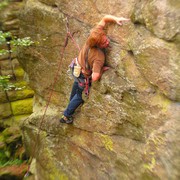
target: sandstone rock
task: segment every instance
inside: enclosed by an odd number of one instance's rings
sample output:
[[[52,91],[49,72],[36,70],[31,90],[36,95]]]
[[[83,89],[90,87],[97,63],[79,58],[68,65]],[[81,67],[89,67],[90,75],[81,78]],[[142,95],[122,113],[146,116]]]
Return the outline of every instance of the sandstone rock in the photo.
[[[11,70],[12,68],[16,69],[20,67],[18,60],[15,58],[16,59],[12,59],[12,61],[8,60],[8,58],[5,60],[0,61],[1,69],[2,70]]]
[[[157,0],[154,1],[152,0],[150,1],[139,1],[136,5],[134,11],[134,20],[136,23],[138,22],[143,24],[152,32],[158,37],[164,39],[168,41],[177,40],[179,41],[180,36],[179,35],[180,30],[179,28],[180,20],[179,9],[180,3],[178,2],[173,1],[169,0],[165,1]]]
[[[23,89],[20,90],[8,91],[8,94],[10,101],[20,100],[33,97],[34,93],[32,90],[27,88],[25,90],[25,86],[20,87],[22,86],[19,87]]]
[[[56,1],[54,0],[38,0],[38,1],[48,5],[51,6],[55,7],[56,5]]]
[[[179,101],[179,94],[180,88],[178,84],[179,84],[180,80],[180,75],[178,69],[180,65],[178,60],[180,55],[179,54],[178,47],[176,44],[168,43],[162,40],[152,36],[153,35],[149,33],[142,27],[137,27],[135,32],[132,36],[130,41],[130,45],[133,50],[134,55],[135,57],[135,61],[139,69],[142,74],[149,82],[155,86],[157,86],[162,92],[164,94],[169,98],[175,101]],[[143,36],[139,34],[144,34]]]
[[[31,86],[35,92],[33,114],[23,123],[22,128],[25,145],[28,153],[36,159],[36,177],[44,180],[65,178],[74,179],[119,179],[178,179],[179,175],[179,127],[178,121],[180,109],[179,104],[179,42],[178,38],[179,24],[177,9],[174,5],[175,1],[138,1],[138,0],[103,2],[98,0],[94,2],[88,1],[65,1],[27,0],[21,16],[21,36],[28,35],[35,41],[39,41],[39,45],[35,45],[25,49],[19,49],[19,61],[28,75]],[[104,73],[100,81],[93,84],[89,99],[76,111],[74,125],[59,124],[59,119],[68,102],[69,94],[72,82],[67,76],[66,72],[71,61],[78,53],[73,43],[69,40],[63,59],[61,55],[66,34],[66,16],[69,16],[70,31],[75,33],[74,38],[81,47],[88,36],[89,31],[101,18],[107,11],[119,16],[132,17],[132,22],[121,27],[111,24],[106,32],[112,41],[111,48],[107,52],[107,64],[111,66],[110,70]],[[58,78],[54,84],[54,77]]]
[[[26,160],[26,157],[24,155],[24,148],[22,147],[21,138],[22,137],[19,129],[18,126],[12,126],[8,128],[7,128],[1,132],[0,139],[1,148],[0,149],[0,158],[1,162],[0,167],[1,165],[1,171],[3,166],[4,167],[8,165],[13,165],[18,163],[22,163],[21,161],[25,158]],[[0,173],[0,178],[2,178],[2,170]],[[19,161],[18,159],[19,157]]]
[[[4,103],[9,101],[8,100],[4,91],[2,89],[0,92],[0,103]]]
[[[13,29],[14,30],[19,29],[19,20],[17,19],[13,20],[12,20],[4,23],[4,30],[7,31],[11,31]]]
[[[25,119],[29,116],[30,116],[30,114],[26,114],[24,115],[20,115],[14,116],[0,120],[1,128],[5,129],[5,128],[13,126],[13,127],[16,126],[20,126],[20,124],[22,124]]]
[[[0,177],[3,179],[23,179],[24,176],[28,168],[29,167],[25,164],[21,164],[23,165],[16,165],[8,167],[4,167],[0,169]]]
[[[16,29],[17,31],[18,27],[18,25],[19,21],[18,18],[17,18],[19,14],[19,10],[22,6],[22,2],[18,1],[20,2],[16,1],[18,2],[7,2],[9,3],[6,7],[2,8],[2,9],[0,13],[1,24],[1,28],[0,29],[4,31],[10,31]],[[16,33],[16,34],[13,35],[17,35],[17,32],[16,30]]]
[[[9,100],[12,101],[19,99],[33,97],[33,92],[28,88],[23,91],[19,92],[15,91],[11,92],[6,91],[6,92],[1,89],[0,94],[0,132],[1,130],[0,137],[0,179],[22,179],[27,170],[27,164],[21,162],[28,160],[26,154],[25,156],[25,151],[22,145],[21,134],[18,125],[30,114],[23,115],[13,116],[12,112],[12,108]],[[11,1],[0,1],[0,31],[9,31],[12,35],[17,37],[19,33],[19,21],[18,17],[20,12],[20,8],[22,7],[22,0],[13,0]],[[2,55],[0,58],[0,63],[1,75],[12,75],[14,70],[16,76],[16,80],[22,80],[24,76],[24,72],[22,68],[20,68],[18,61],[16,58],[16,53],[13,46],[11,45],[12,50],[13,48],[13,52],[10,59],[9,54]],[[23,111],[23,113],[32,112],[32,100],[27,104],[26,110]],[[17,103],[13,104],[13,108],[17,110],[20,106],[21,109],[26,108]],[[8,49],[5,42],[0,45],[0,49]],[[11,83],[19,84],[23,84],[22,82],[16,82],[14,78],[10,78]],[[7,4],[2,7],[2,4],[5,2]],[[25,84],[27,87],[27,82]],[[14,106],[19,106],[18,108]]]
[[[9,103],[2,103],[4,104],[0,104],[0,116],[1,120],[2,118],[6,118],[12,115],[11,108]]]
[[[4,137],[4,142],[7,144],[12,144],[10,143],[16,144],[21,138],[21,136],[20,131],[18,127],[9,127],[11,128],[6,128],[2,133],[2,134]]]
[[[13,115],[17,115],[28,114],[32,113],[32,105],[33,101],[32,98],[27,99],[21,100],[20,100],[12,102],[11,103],[12,107]]]

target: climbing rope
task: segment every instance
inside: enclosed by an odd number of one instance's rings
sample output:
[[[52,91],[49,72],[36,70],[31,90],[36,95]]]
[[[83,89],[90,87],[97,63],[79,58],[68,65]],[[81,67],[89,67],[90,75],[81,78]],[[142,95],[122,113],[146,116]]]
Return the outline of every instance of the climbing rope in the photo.
[[[35,143],[34,152],[32,153],[34,156],[35,152],[35,148],[36,150],[38,140],[40,133],[42,125],[43,122],[48,108],[50,104],[52,96],[53,96],[53,87],[55,87],[55,86],[57,82],[59,73],[61,69],[62,59],[63,61],[65,49],[68,44],[68,39],[70,38],[74,44],[76,48],[80,51],[80,49],[79,45],[78,45],[73,37],[74,33],[71,34],[69,27],[69,22],[67,16],[66,19],[66,33],[67,31],[64,44],[63,48],[61,52],[61,61],[59,61],[58,68],[56,73],[54,77],[54,80],[51,86],[52,86],[52,88],[50,88],[49,95],[46,106],[45,107],[44,112],[41,119],[39,124],[38,129],[37,137]],[[29,175],[30,169],[30,165],[32,161],[32,157],[31,156],[29,164],[28,169],[24,177],[30,176]]]

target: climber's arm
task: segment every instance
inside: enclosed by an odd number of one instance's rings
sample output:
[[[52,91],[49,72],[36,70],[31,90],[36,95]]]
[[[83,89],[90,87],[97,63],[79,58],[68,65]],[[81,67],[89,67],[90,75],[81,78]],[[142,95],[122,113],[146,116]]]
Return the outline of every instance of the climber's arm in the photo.
[[[112,23],[110,22],[117,23],[119,25],[123,25],[124,22],[129,21],[131,20],[123,17],[118,17],[110,15],[105,15],[102,19],[98,24],[99,25],[103,27],[104,28],[105,27],[107,23]]]
[[[93,72],[92,75],[92,82],[94,82],[100,79],[101,77],[101,73],[97,73]]]
[[[106,66],[104,66],[101,71],[101,73],[97,73],[93,72],[92,75],[92,82],[99,80],[104,72],[110,69],[110,67]]]

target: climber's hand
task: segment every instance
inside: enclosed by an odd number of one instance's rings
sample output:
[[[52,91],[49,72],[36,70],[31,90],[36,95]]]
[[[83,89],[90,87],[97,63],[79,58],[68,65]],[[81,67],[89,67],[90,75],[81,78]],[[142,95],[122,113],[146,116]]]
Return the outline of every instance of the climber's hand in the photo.
[[[104,66],[102,70],[104,71],[102,72],[104,72],[110,69],[110,67],[106,66]]]
[[[121,26],[122,26],[124,22],[126,22],[130,21],[130,19],[121,17],[117,18],[119,17],[116,18],[116,23]]]

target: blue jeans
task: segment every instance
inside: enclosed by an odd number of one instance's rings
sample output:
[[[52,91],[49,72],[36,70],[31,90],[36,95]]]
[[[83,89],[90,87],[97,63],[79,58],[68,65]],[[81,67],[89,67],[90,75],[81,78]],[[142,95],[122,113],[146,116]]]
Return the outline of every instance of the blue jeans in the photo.
[[[64,116],[68,117],[72,116],[72,115],[76,109],[77,109],[80,104],[84,102],[82,98],[82,93],[84,88],[79,86],[78,82],[74,81],[74,82],[71,93],[70,97],[70,101],[65,111],[64,112]]]

